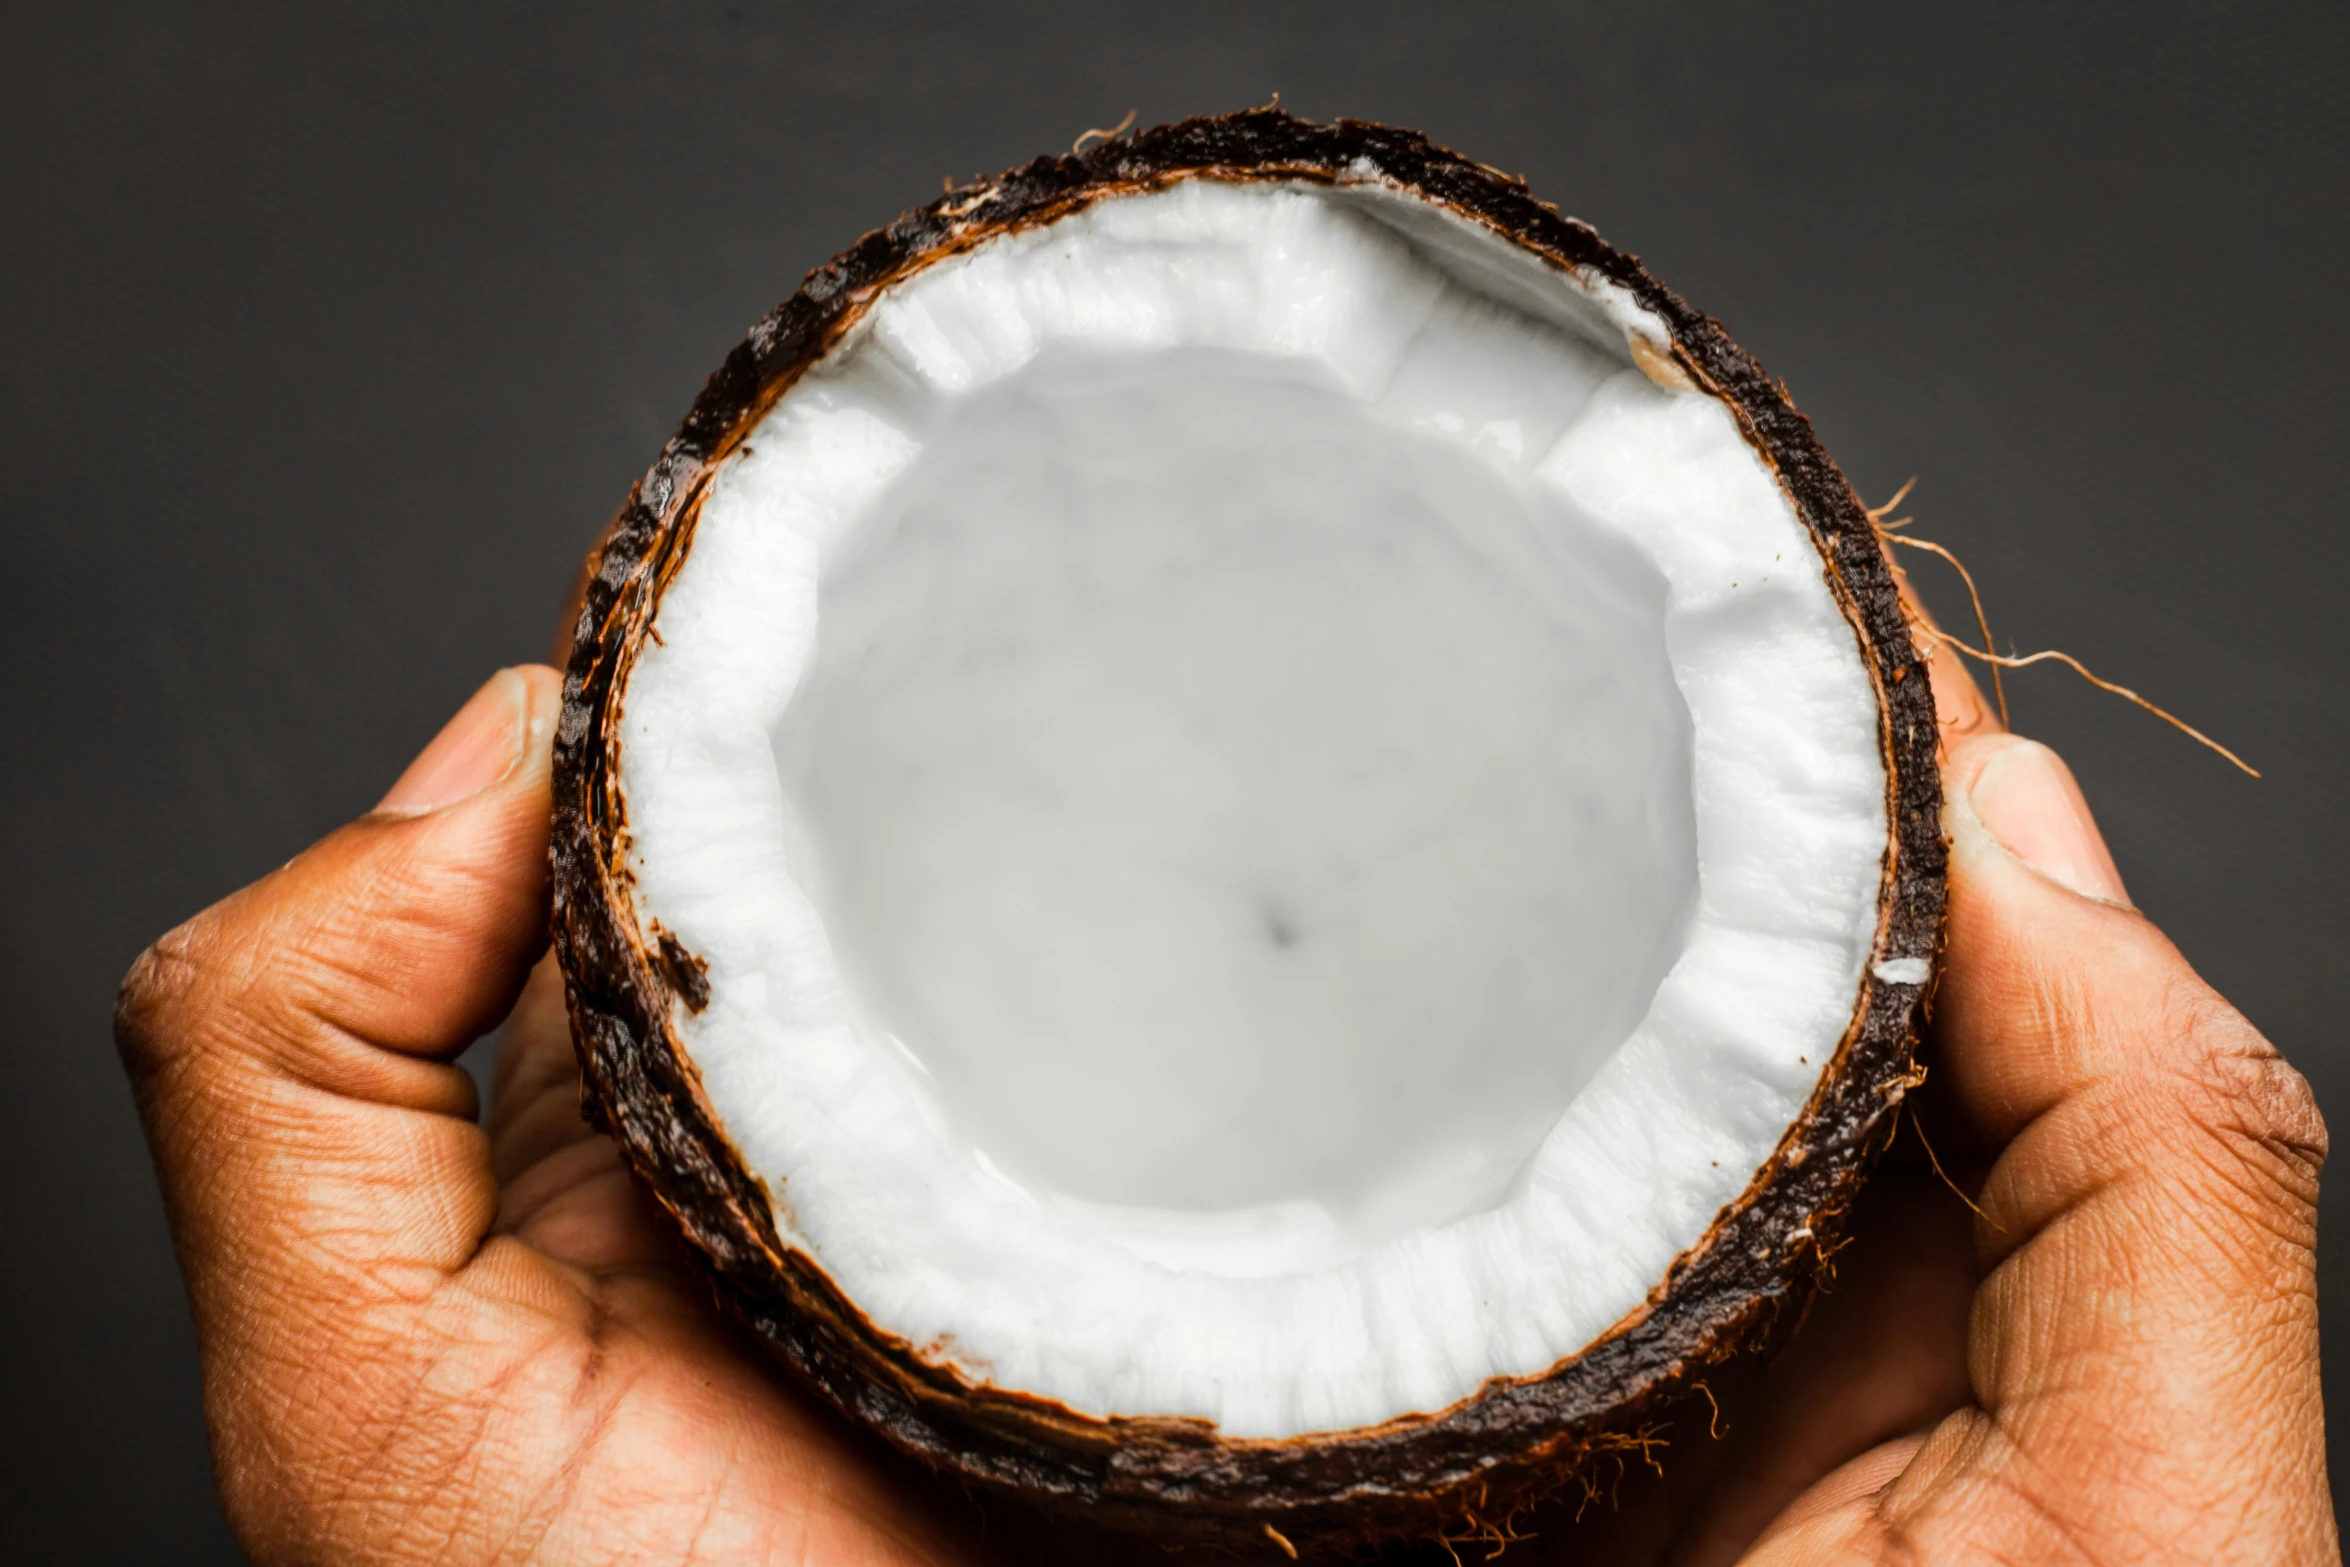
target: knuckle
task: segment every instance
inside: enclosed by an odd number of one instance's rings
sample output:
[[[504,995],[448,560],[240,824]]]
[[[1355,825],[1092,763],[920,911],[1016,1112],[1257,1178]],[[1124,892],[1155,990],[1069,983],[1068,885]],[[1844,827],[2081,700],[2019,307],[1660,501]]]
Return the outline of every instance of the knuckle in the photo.
[[[2314,1093],[2306,1079],[2279,1055],[2271,1053],[2222,1057],[2213,1083],[2224,1108],[2223,1130],[2252,1144],[2296,1173],[2305,1174],[2313,1185],[2329,1152],[2328,1133]]]
[[[135,959],[118,988],[113,1021],[116,1046],[135,1085],[167,1078],[225,1047],[242,1050],[278,1031],[294,997],[289,970],[289,941],[267,899],[254,896],[264,882],[217,903],[162,936]]]
[[[2329,1153],[2329,1135],[2311,1084],[2241,1014],[2212,992],[2198,985],[2174,997],[2171,1013],[2192,1047],[2179,1065],[2192,1119],[2231,1153],[2233,1162],[2261,1193],[2301,1209],[2315,1205],[2318,1180]]]
[[[160,937],[133,962],[117,990],[112,1027],[119,1052],[134,1073],[150,1070],[169,1054],[204,1006],[205,977],[215,939],[209,910]]]

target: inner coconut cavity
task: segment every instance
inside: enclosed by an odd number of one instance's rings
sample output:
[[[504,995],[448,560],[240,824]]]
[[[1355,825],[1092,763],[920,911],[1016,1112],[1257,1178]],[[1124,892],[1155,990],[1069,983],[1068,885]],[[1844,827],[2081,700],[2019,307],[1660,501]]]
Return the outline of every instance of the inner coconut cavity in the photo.
[[[1629,301],[1381,185],[1292,186],[1199,181],[1096,205],[933,266],[889,291],[720,467],[622,697],[619,764],[640,922],[708,963],[708,1006],[671,1018],[725,1132],[774,1197],[776,1222],[881,1329],[972,1378],[1093,1413],[1202,1416],[1243,1437],[1346,1428],[1454,1403],[1491,1376],[1542,1372],[1630,1311],[1770,1155],[1849,1024],[1874,931],[1887,824],[1874,692],[1805,529],[1722,403],[1636,370],[1629,340],[1665,338]]]

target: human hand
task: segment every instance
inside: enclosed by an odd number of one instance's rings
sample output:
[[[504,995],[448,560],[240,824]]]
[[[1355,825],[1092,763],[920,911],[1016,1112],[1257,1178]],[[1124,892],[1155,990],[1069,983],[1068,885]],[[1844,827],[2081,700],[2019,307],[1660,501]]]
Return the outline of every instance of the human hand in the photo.
[[[497,676],[371,815],[157,943],[126,981],[119,1023],[195,1305],[219,1478],[233,1523],[260,1562],[947,1561],[976,1555],[975,1514],[784,1386],[726,1325],[608,1143],[581,1123],[558,980],[542,962],[552,672],[531,668]],[[1940,663],[1954,853],[1950,938],[1922,1106],[1954,1168],[1988,1163],[1976,1222],[1909,1152],[1865,1195],[1845,1273],[1782,1360],[1724,1396],[1733,1424],[1722,1441],[1677,1441],[1663,1474],[1579,1525],[1567,1510],[1539,1519],[1529,1554],[1631,1562],[2332,1561],[2337,1555],[2323,1462],[2312,1244],[2323,1130],[2304,1084],[2136,913],[2061,762],[1994,729],[1964,676]],[[488,1133],[474,1126],[471,1082],[447,1061],[512,1006]]]
[[[1922,1059],[1931,1077],[1902,1107],[1912,1117],[1857,1206],[1838,1273],[1783,1357],[1717,1382],[1726,1428],[1713,1440],[1711,1407],[1683,1408],[1657,1474],[1632,1471],[1618,1495],[1592,1509],[1555,1509],[1532,1526],[1560,1560],[1780,1567],[1796,1564],[2335,1563],[2340,1557],[2325,1468],[2314,1256],[2316,1197],[2327,1134],[2303,1078],[2134,910],[2073,777],[2052,751],[2004,732],[1949,649],[1937,646],[1931,669],[1944,731],[1945,821],[1952,847],[1947,945]]]
[[[945,1502],[906,1465],[789,1390],[728,1327],[611,1145],[581,1122],[559,976],[537,959],[545,946],[550,743],[560,698],[551,669],[505,670],[485,686],[370,814],[158,941],[125,980],[116,1027],[150,1140],[194,1309],[217,1477],[232,1526],[259,1564],[806,1563],[867,1567],[960,1559],[940,1518]],[[451,1060],[510,1010],[492,1117],[480,1128],[471,1079]]]

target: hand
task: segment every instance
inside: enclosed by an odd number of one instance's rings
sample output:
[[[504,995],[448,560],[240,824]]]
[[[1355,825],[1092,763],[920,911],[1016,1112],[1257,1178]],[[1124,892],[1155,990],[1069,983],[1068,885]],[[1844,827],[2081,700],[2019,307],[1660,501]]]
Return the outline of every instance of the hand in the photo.
[[[1768,1368],[1716,1380],[1723,1428],[1706,1402],[1678,1411],[1659,1475],[1633,1470],[1610,1505],[1552,1510],[1531,1525],[1558,1561],[1792,1567],[1796,1564],[2321,1564],[2341,1560],[2325,1471],[2314,1258],[2316,1195],[2327,1135],[2307,1085],[2130,904],[2071,772],[2046,748],[2003,732],[1951,651],[1933,657],[1952,854],[1945,962],[1921,1059],[1931,1077],[1903,1106],[1909,1120],[1858,1205],[1835,1278],[1784,1355]]]
[[[218,1476],[233,1524],[259,1563],[948,1562],[979,1556],[977,1511],[796,1394],[726,1325],[608,1143],[581,1123],[558,981],[542,961],[553,673],[530,668],[494,678],[370,815],[157,943],[125,981],[118,1031],[149,1132],[197,1318]],[[1925,1088],[1911,1098],[1954,1174],[1986,1166],[1977,1221],[1937,1179],[1910,1133],[1863,1201],[1838,1283],[1777,1364],[1718,1384],[1731,1423],[1722,1440],[1677,1436],[1658,1482],[1635,1470],[1621,1504],[1538,1515],[1528,1556],[1628,1562],[2328,1562],[2338,1559],[2323,1463],[2312,1245],[2324,1132],[2305,1085],[2135,912],[2068,775],[2049,752],[1995,732],[1962,673],[1939,663],[1954,841],[1950,938]],[[511,1009],[487,1134],[454,1055]],[[1030,1520],[998,1518],[1022,1558],[1057,1553]]]
[[[962,1559],[941,1520],[950,1503],[906,1466],[790,1390],[727,1325],[610,1144],[581,1123],[559,978],[545,962],[549,765],[559,683],[550,669],[504,671],[481,690],[371,814],[162,939],[132,968],[118,1007],[118,1034],[146,1125],[194,1308],[217,1476],[233,1528],[259,1564],[805,1563],[866,1567]],[[472,1081],[451,1059],[511,1009],[490,1130],[478,1127]]]

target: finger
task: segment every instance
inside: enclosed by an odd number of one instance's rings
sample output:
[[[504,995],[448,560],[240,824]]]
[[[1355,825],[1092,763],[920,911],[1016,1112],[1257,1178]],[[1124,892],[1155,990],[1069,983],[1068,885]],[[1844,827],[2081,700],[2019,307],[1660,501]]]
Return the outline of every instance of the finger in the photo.
[[[581,1079],[569,1027],[562,974],[551,952],[535,966],[500,1034],[488,1118],[494,1174],[505,1185],[555,1153],[598,1136],[580,1112]]]
[[[541,1253],[585,1273],[599,1276],[621,1269],[661,1268],[683,1274],[689,1265],[674,1228],[629,1173],[616,1145],[587,1124],[580,1112],[580,1075],[569,1032],[561,973],[551,954],[535,967],[501,1033],[488,1127],[499,1196],[494,1232],[517,1237]]]
[[[1967,1318],[1977,1279],[1968,1211],[1933,1174],[1913,1136],[1905,1133],[1858,1201],[1832,1280],[1810,1307],[1792,1342],[1770,1365],[1743,1406],[1724,1389],[1717,1429],[1724,1449],[1719,1467],[1678,1533],[1671,1567],[1727,1567],[1768,1527],[1784,1527],[1797,1498],[1815,1499],[1821,1482],[1884,1442],[1925,1429],[1971,1399],[1966,1368]]]
[[[1877,1504],[1889,1487],[1911,1468],[1929,1438],[1913,1433],[1869,1449],[1829,1474],[1775,1519],[1757,1539],[1747,1562],[1753,1567],[1832,1562],[1875,1562],[1901,1559],[1897,1552],[1882,1549],[1885,1535]]]
[[[2313,1206],[2326,1137],[2305,1084],[2124,899],[2119,877],[2069,774],[2045,748],[2006,735],[1976,734],[1950,756],[1951,910],[1935,1037],[1939,1084],[1958,1116],[1998,1156],[1983,1190],[1978,1256],[1987,1271],[1970,1327],[1969,1376],[1977,1409],[1940,1426],[1903,1476],[1868,1505],[1871,1518],[1922,1556],[1962,1541],[1997,1558],[2036,1559],[2093,1540],[2167,1560],[2331,1560],[2316,1368]]]
[[[2273,1119],[2310,1154],[2323,1144],[2305,1093],[2266,1041],[2202,981],[2154,926],[2129,907],[2123,882],[2068,768],[2046,747],[2016,737],[1990,734],[1957,746],[1946,769],[1952,876],[1945,977],[1936,998],[1938,1053],[1958,1107],[1990,1147],[2001,1147],[2066,1101],[2088,1093],[2126,1091],[2141,1095],[2146,1113],[2261,1080]]]
[[[503,1014],[544,940],[549,750],[559,691],[552,670],[503,671],[476,695],[369,815],[155,943],[126,978],[118,1006],[117,1036],[134,1085],[206,1345],[238,1339],[301,1343],[301,1324],[416,1295],[474,1253],[496,1200],[467,1078],[450,1059]]]

